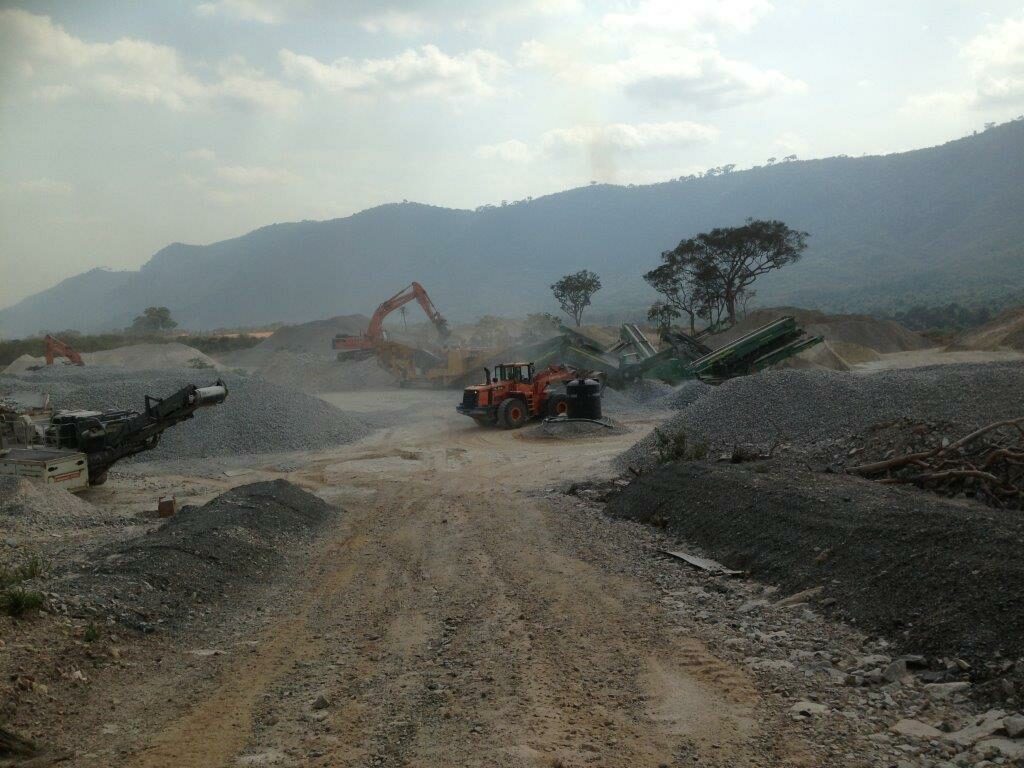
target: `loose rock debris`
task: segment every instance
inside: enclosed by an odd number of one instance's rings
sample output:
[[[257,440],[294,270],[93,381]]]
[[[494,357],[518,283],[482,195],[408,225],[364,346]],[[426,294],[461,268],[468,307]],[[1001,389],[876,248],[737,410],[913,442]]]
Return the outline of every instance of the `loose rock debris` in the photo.
[[[828,614],[890,637],[901,652],[926,656],[931,684],[970,681],[985,685],[995,698],[1018,694],[1024,681],[1024,612],[1019,610],[1019,596],[1024,590],[1024,560],[1020,556],[1024,519],[974,503],[959,502],[843,476],[794,471],[777,461],[754,464],[673,463],[642,475],[623,488],[613,486],[606,491],[609,514],[663,527],[706,551],[728,567],[747,571],[756,579],[779,585],[787,595],[817,588],[816,602]]]
[[[337,510],[315,496],[282,479],[240,486],[223,494],[200,507],[187,506],[150,533],[106,546],[92,554],[89,563],[70,567],[46,585],[51,592],[50,610],[71,616],[116,621],[147,633],[161,626],[178,626],[192,619],[230,595],[272,579],[284,568],[294,547],[336,518]]]

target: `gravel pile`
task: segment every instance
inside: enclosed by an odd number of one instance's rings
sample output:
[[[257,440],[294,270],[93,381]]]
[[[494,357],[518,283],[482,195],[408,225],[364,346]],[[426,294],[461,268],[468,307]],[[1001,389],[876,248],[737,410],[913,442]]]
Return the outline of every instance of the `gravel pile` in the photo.
[[[86,366],[97,366],[123,368],[134,370],[148,370],[170,368],[216,368],[220,365],[214,360],[197,349],[178,342],[141,344],[81,354]],[[19,374],[40,366],[45,366],[45,358],[22,355],[3,370],[2,374]],[[64,367],[64,362],[58,359],[56,366]]]
[[[201,507],[187,506],[160,528],[147,534],[105,547],[92,554],[90,562],[79,570],[65,573],[49,587],[58,595],[61,609],[75,615],[90,614],[113,618],[147,632],[159,625],[175,626],[220,600],[233,598],[238,591],[267,583],[285,566],[300,544],[335,519],[339,511],[315,496],[286,481],[278,480],[241,486],[216,497]]]
[[[638,404],[648,404],[656,402],[666,397],[675,391],[672,385],[652,379],[642,379],[632,383],[623,390],[623,394]]]
[[[102,527],[122,527],[132,524],[131,520],[112,512],[107,512],[88,503],[61,487],[39,484],[20,477],[0,476],[0,528],[5,543],[19,545],[38,539],[48,539],[58,534],[75,533],[84,529]]]
[[[347,315],[296,325],[281,327],[270,336],[254,347],[230,352],[219,356],[220,361],[226,366],[256,369],[269,363],[276,352],[283,351],[306,354],[324,360],[335,360],[337,354],[333,349],[333,340],[336,334],[357,334],[365,332],[369,323],[369,318],[362,315]]]
[[[131,372],[117,369],[55,367],[12,377],[0,375],[0,392],[31,389],[50,393],[54,409],[142,409],[145,395],[167,396],[186,384],[208,385],[219,375],[228,384],[229,396],[223,404],[199,410],[192,419],[167,430],[156,449],[141,455],[143,459],[170,460],[322,449],[351,442],[367,435],[373,429],[367,421],[342,411],[315,397],[268,382],[256,376],[182,369]]]
[[[730,380],[700,396],[661,426],[662,431],[671,435],[683,430],[694,440],[705,440],[713,450],[741,444],[767,448],[779,441],[802,451],[819,452],[874,424],[902,417],[927,421],[949,422],[968,429],[1013,416],[1024,415],[1024,363],[992,363],[980,365],[944,365],[905,370],[891,370],[868,374],[853,374],[819,370],[771,371]],[[655,450],[655,437],[650,435],[620,457],[621,465],[651,466]]]
[[[630,430],[613,419],[605,417],[602,424],[586,421],[574,421],[556,420],[544,421],[529,430],[527,436],[535,438],[568,440],[577,439],[594,439],[627,432]]]
[[[276,384],[310,393],[347,391],[365,389],[379,389],[397,386],[398,381],[394,376],[382,368],[375,357],[362,360],[340,362],[334,358],[327,358],[311,353],[280,350],[272,353],[256,371],[260,376]]]

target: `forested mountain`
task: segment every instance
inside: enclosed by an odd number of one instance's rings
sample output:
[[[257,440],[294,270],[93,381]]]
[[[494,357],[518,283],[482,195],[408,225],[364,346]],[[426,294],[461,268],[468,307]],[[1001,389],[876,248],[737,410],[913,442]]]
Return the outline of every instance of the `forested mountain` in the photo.
[[[562,274],[584,268],[599,272],[606,286],[595,298],[594,312],[641,308],[652,298],[640,275],[681,239],[712,227],[734,225],[749,217],[776,218],[810,233],[810,247],[803,261],[763,280],[757,287],[757,303],[788,304],[850,310],[887,309],[913,303],[968,301],[1024,288],[1024,121],[1016,121],[937,147],[892,155],[790,162],[730,173],[642,186],[593,185],[506,206],[456,210],[409,203],[386,205],[336,220],[269,225],[241,237],[204,246],[173,244],[159,251],[137,273],[91,270],[0,311],[0,333],[6,336],[71,327],[88,330],[125,326],[147,305],[166,305],[184,327],[199,328],[299,321],[340,314],[371,311],[377,303],[415,279],[426,285],[442,312],[455,319],[553,309],[548,286]]]

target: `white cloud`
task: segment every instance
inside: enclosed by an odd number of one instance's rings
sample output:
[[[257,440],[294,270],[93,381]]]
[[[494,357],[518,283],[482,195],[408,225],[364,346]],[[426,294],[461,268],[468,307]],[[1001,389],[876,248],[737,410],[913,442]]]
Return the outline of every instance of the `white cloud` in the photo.
[[[680,147],[715,141],[719,131],[711,126],[685,121],[654,123],[615,123],[592,125],[580,125],[550,130],[542,134],[534,146],[516,139],[477,147],[476,156],[486,160],[494,159],[509,163],[527,163],[544,157],[564,154],[581,150],[591,154],[605,155],[673,147]]]
[[[811,146],[807,139],[803,136],[792,131],[788,131],[781,134],[774,140],[773,145],[781,155],[793,155],[804,156],[810,153]]]
[[[528,144],[514,139],[498,143],[477,147],[476,154],[480,159],[495,159],[509,163],[524,163],[535,159],[536,153]]]
[[[415,37],[423,34],[433,26],[421,14],[390,9],[382,13],[366,17],[359,23],[364,30],[373,33],[385,32],[400,37]]]
[[[40,101],[55,102],[65,99],[75,93],[76,89],[71,85],[64,83],[40,86],[32,91],[32,97]]]
[[[764,16],[773,10],[772,4],[766,0],[645,0],[635,5],[631,11],[609,13],[604,16],[602,22],[605,27],[614,31],[640,32],[650,34],[676,36],[680,33],[706,33],[718,31],[747,32]]]
[[[197,148],[184,153],[185,159],[204,162],[213,162],[216,158],[216,153],[214,150],[206,148]]]
[[[626,123],[615,123],[600,125],[582,125],[548,131],[542,136],[541,145],[548,153],[563,148],[588,148],[601,147],[618,150],[633,151],[661,147],[690,145],[712,141],[717,137],[718,131],[714,127],[687,121],[630,124]]]
[[[490,95],[494,89],[494,82],[507,65],[500,57],[488,51],[478,49],[455,55],[448,55],[433,45],[425,45],[418,49],[409,49],[391,58],[353,60],[346,57],[327,64],[313,57],[282,49],[280,58],[286,74],[333,93],[359,93],[394,96],[436,96],[452,98]]]
[[[550,71],[565,82],[594,88],[609,87],[620,89],[628,95],[657,105],[686,104],[708,109],[721,108],[782,95],[800,94],[806,91],[806,84],[776,70],[762,69],[748,63],[728,58],[712,47],[693,48],[652,40],[634,49],[632,53],[609,63],[602,63],[583,56],[573,56],[565,49],[531,39],[521,46],[518,59],[521,65],[541,67]]]
[[[751,102],[778,95],[798,94],[806,91],[806,85],[775,70],[762,70],[748,63],[726,58],[719,51],[712,49],[694,51],[683,47],[668,45],[664,46],[649,46],[646,50],[606,68],[610,80],[620,82],[627,94],[655,103],[677,103],[692,104],[706,108],[716,108]]]
[[[921,113],[925,115],[934,115],[939,112],[950,113],[957,113],[961,112],[970,106],[973,98],[972,94],[966,91],[938,91],[929,93],[911,95],[907,99],[902,111],[909,113]]]
[[[215,175],[220,181],[239,186],[256,186],[270,184],[284,184],[293,183],[299,179],[296,175],[285,169],[256,166],[220,166],[215,169]]]
[[[112,43],[91,43],[71,35],[49,18],[17,9],[0,10],[0,50],[4,59],[26,62],[32,66],[27,79],[34,83],[33,96],[51,101],[82,93],[93,94],[116,100],[145,102],[175,110],[182,110],[223,102],[274,110],[284,110],[294,105],[301,95],[235,60],[226,61],[219,66],[216,79],[205,81],[191,73],[176,50],[170,47],[132,38],[122,38]]]
[[[1000,22],[991,24],[960,47],[959,56],[965,63],[970,86],[963,88],[955,88],[911,95],[905,102],[904,112],[932,113],[939,111],[955,114],[971,109],[1019,108],[1024,102],[1024,13],[1016,17],[1008,17]]]
[[[267,2],[261,2],[257,0],[216,0],[212,2],[205,2],[195,6],[195,11],[198,15],[206,17],[221,16],[246,21],[252,21],[265,24],[276,24],[282,20],[282,11],[279,3]]]
[[[19,185],[20,189],[27,193],[49,196],[65,196],[70,195],[73,191],[73,187],[70,183],[46,178],[22,181]]]
[[[997,24],[991,24],[980,34],[970,40],[962,47],[960,54],[967,62],[969,72],[974,82],[973,105],[979,107],[1010,105],[1024,103],[1024,14],[1014,18],[1008,18]]]
[[[461,0],[457,2],[446,0],[390,0],[386,2],[362,0],[349,0],[332,5],[335,10],[356,21],[363,29],[372,33],[385,33],[406,38],[435,34],[446,29],[455,29],[463,32],[492,33],[506,26],[538,17],[566,16],[581,13],[584,7],[582,0]]]

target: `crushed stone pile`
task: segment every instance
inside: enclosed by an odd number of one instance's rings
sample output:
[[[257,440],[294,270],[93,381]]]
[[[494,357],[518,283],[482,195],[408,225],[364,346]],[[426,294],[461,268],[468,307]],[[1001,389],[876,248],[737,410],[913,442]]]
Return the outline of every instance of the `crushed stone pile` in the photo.
[[[684,381],[675,387],[671,388],[669,392],[651,403],[659,409],[680,410],[687,407],[701,397],[715,390],[715,387],[698,380]]]
[[[33,482],[24,478],[9,476],[0,476],[0,529],[7,544],[23,544],[47,539],[59,534],[73,534],[84,529],[100,527],[121,527],[133,524],[131,520],[112,512],[107,512],[90,504],[61,487]]]
[[[58,597],[58,609],[77,615],[111,617],[137,629],[150,632],[161,625],[175,627],[213,603],[233,599],[240,590],[271,582],[303,542],[337,518],[338,510],[317,497],[282,479],[236,487],[200,507],[186,506],[161,527],[144,535],[109,545],[92,554],[90,562],[57,578],[50,587]]]
[[[822,452],[872,425],[902,417],[931,422],[946,421],[971,429],[1005,418],[1023,415],[1024,364],[1013,362],[983,364],[942,365],[903,370],[889,370],[868,374],[844,373],[821,370],[792,370],[768,371],[727,381],[697,398],[659,428],[669,436],[684,430],[692,441],[705,440],[713,450],[728,449],[736,445],[753,445],[766,450],[779,442],[803,452]],[[656,437],[651,434],[620,456],[620,466],[651,467],[656,453]]]
[[[98,366],[122,368],[130,370],[148,370],[170,368],[218,368],[220,364],[197,349],[177,342],[141,344],[82,354],[85,366]],[[36,358],[23,354],[4,369],[2,374],[19,374],[41,366],[45,366],[45,357]],[[52,367],[66,367],[62,359],[58,359]]]
[[[606,436],[626,433],[630,430],[612,418],[605,417],[601,420],[605,425],[587,421],[568,421],[556,419],[543,421],[527,431],[525,436],[534,438],[570,440],[583,438],[588,439],[600,438]]]
[[[382,389],[397,386],[398,379],[381,367],[376,357],[344,362],[309,353],[280,350],[272,353],[256,370],[259,375],[276,384],[310,393],[347,391],[363,389]]]
[[[281,351],[306,354],[323,359],[336,360],[336,353],[332,347],[334,337],[338,334],[357,334],[365,332],[369,323],[369,318],[358,314],[330,318],[297,325],[285,326],[276,331],[257,345],[248,349],[231,352],[220,356],[222,363],[227,366],[249,368],[258,368],[268,363],[275,353]]]
[[[852,370],[852,364],[840,355],[832,344],[826,340],[815,345],[799,354],[782,361],[775,366],[776,369],[798,369],[802,370],[815,369],[825,369],[839,371],[847,371]],[[867,348],[860,348],[868,352]]]
[[[658,401],[674,392],[674,387],[664,382],[652,379],[641,379],[631,383],[623,390],[623,394],[638,404],[649,404]]]
[[[641,476],[610,500],[607,510],[611,515],[662,527],[701,548],[728,567],[748,571],[753,578],[778,585],[783,596],[814,588],[813,601],[826,612],[893,639],[903,653],[926,655],[932,682],[947,682],[962,673],[955,663],[950,669],[941,659],[965,659],[975,681],[1006,675],[1024,683],[1024,665],[1012,663],[1024,655],[1024,613],[1015,608],[1024,586],[1024,560],[1020,556],[1020,543],[1024,538],[1024,519],[1020,515],[848,477],[756,464],[735,465],[690,461],[665,465]],[[737,614],[754,615],[774,609],[766,599],[741,607]]]
[[[16,376],[0,376],[0,392],[30,389],[49,393],[54,409],[141,409],[146,395],[165,396],[188,384],[207,385],[219,377],[225,379],[230,394],[223,404],[199,410],[194,417],[164,432],[158,447],[139,456],[136,460],[171,460],[323,449],[360,439],[373,430],[367,421],[342,411],[315,397],[271,383],[257,376],[182,369],[128,372],[120,369],[92,367],[53,367]]]
[[[980,350],[996,350],[1006,348],[1024,351],[1024,307],[1016,307],[1002,313],[988,323],[960,334],[951,345],[951,349]]]

